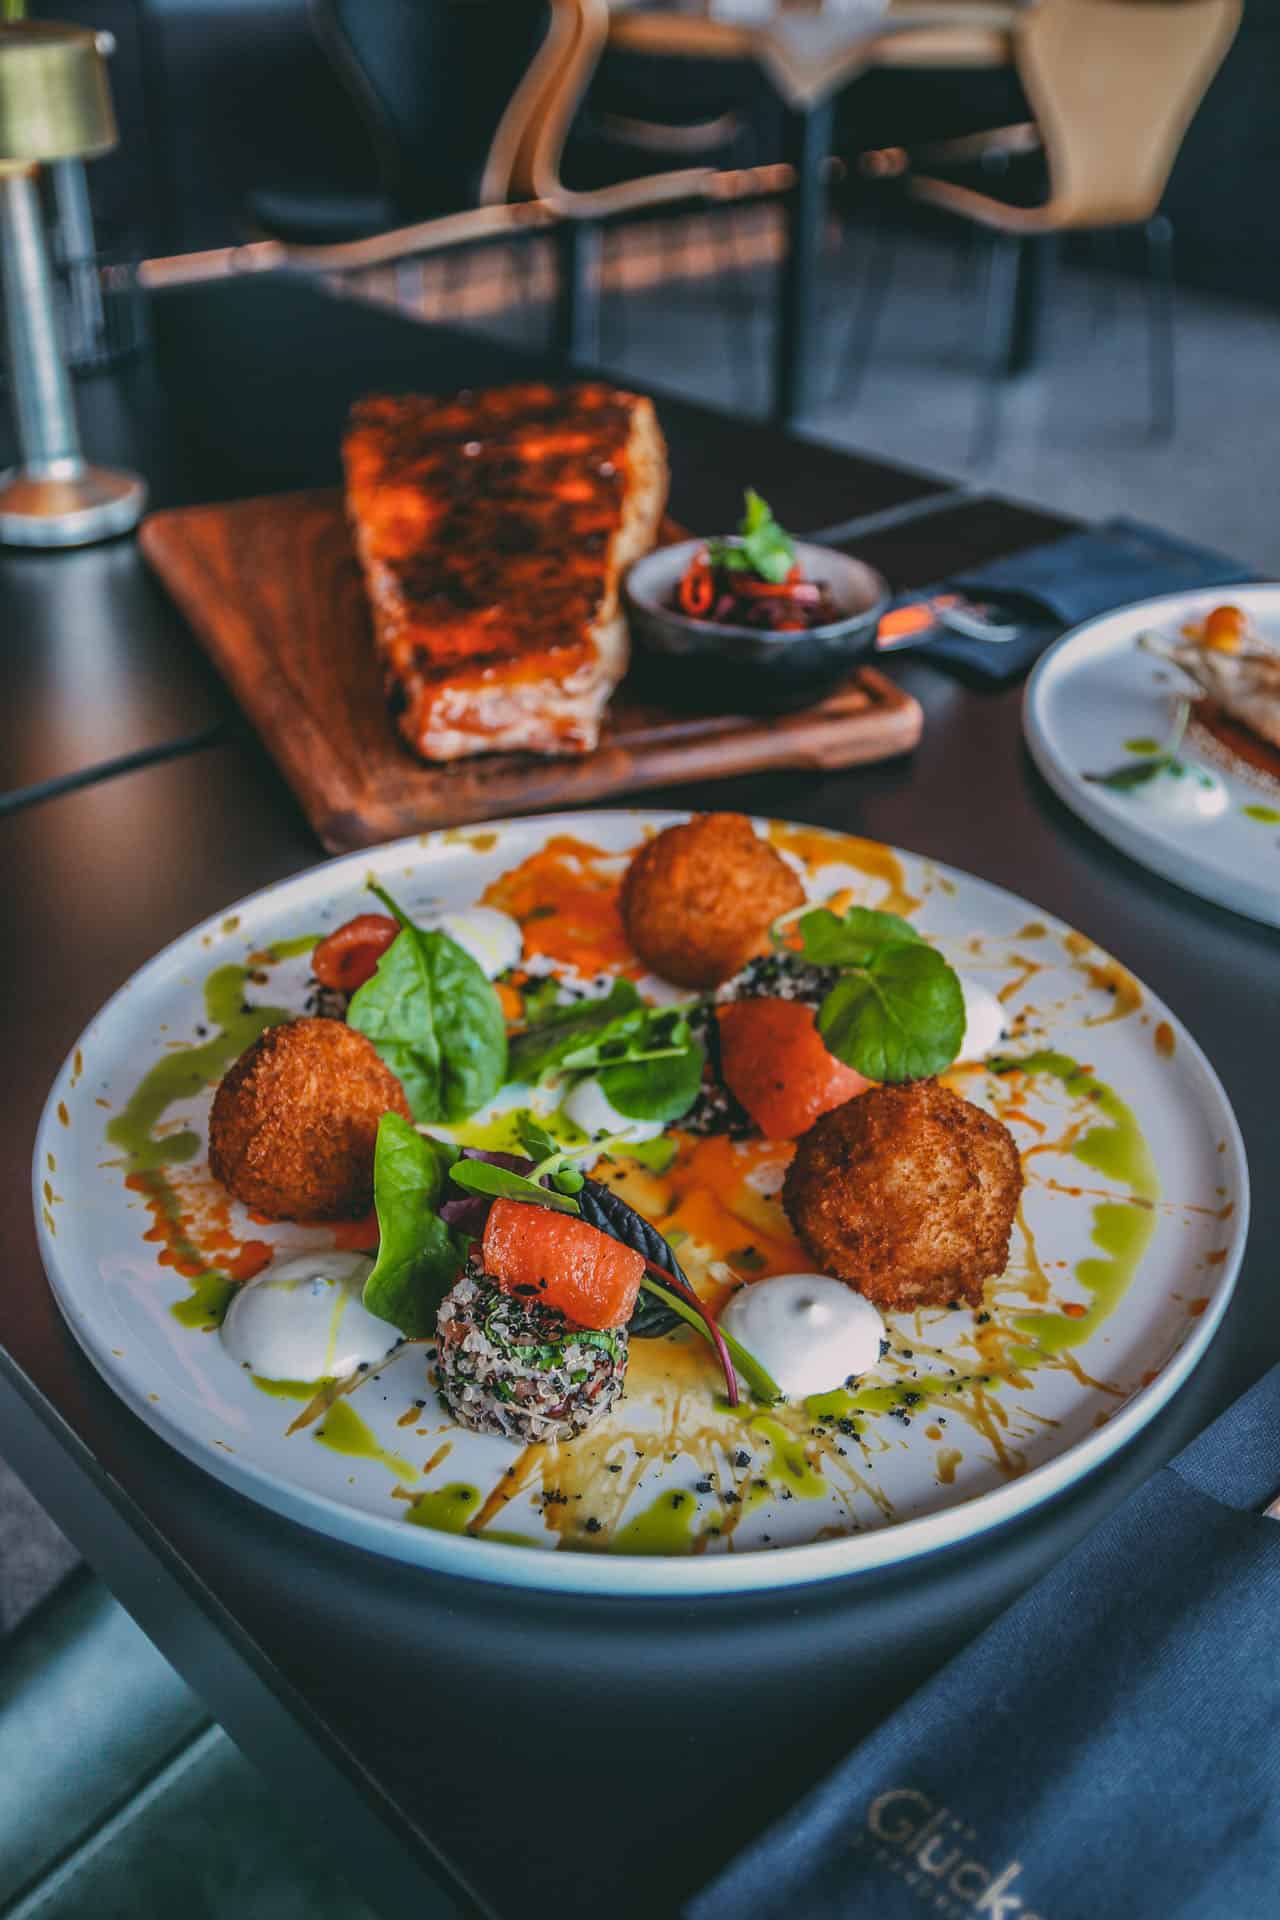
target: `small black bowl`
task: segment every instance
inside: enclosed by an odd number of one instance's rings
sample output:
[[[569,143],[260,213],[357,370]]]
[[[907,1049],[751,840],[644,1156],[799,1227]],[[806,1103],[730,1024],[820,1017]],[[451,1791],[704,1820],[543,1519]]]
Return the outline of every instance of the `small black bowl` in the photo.
[[[623,586],[634,639],[649,656],[641,681],[667,704],[743,712],[782,712],[810,704],[835,690],[873,647],[878,625],[890,599],[888,585],[878,572],[839,551],[800,541],[794,547],[804,579],[826,587],[840,617],[818,627],[796,632],[778,632],[691,618],[670,605],[681,577],[705,541],[691,540],[655,550],[631,566]]]

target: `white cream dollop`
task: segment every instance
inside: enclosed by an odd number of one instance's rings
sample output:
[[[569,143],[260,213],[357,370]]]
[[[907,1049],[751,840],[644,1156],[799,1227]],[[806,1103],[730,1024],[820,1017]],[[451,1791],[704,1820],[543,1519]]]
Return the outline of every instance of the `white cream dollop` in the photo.
[[[1230,799],[1224,783],[1216,772],[1195,763],[1179,762],[1180,771],[1165,769],[1119,796],[1144,808],[1185,822],[1218,818],[1229,809]]]
[[[975,1061],[983,1058],[1000,1042],[1005,1030],[1005,1015],[1003,1006],[994,992],[981,982],[962,972],[959,977],[964,999],[966,1026],[958,1059],[962,1061]]]
[[[561,1111],[567,1119],[590,1136],[604,1135],[640,1142],[658,1137],[664,1130],[663,1122],[634,1119],[620,1113],[607,1098],[598,1076],[590,1075],[577,1082],[561,1104]]]
[[[373,1263],[367,1256],[332,1250],[319,1250],[274,1263],[237,1291],[221,1326],[221,1338],[234,1361],[265,1379],[312,1381],[344,1378],[383,1359],[400,1341],[397,1328],[367,1311],[360,1296]]]
[[[422,924],[445,933],[467,952],[489,979],[493,979],[522,961],[523,937],[519,924],[510,915],[491,907],[473,906],[465,909],[450,910],[427,916]]]
[[[720,1315],[720,1325],[742,1343],[767,1370],[787,1397],[801,1398],[839,1388],[851,1377],[867,1372],[878,1362],[885,1324],[874,1304],[841,1282],[818,1274],[799,1273],[774,1276],[748,1284],[732,1296]]]

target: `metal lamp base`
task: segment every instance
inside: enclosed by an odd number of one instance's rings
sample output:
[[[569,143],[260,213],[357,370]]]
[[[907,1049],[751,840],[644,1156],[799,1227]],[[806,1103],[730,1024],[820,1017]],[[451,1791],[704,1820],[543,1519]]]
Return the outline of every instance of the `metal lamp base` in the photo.
[[[0,474],[0,544],[44,548],[60,548],[93,543],[128,531],[138,523],[146,503],[146,485],[138,476],[82,464],[77,472],[63,477],[39,476],[27,470],[13,469]]]

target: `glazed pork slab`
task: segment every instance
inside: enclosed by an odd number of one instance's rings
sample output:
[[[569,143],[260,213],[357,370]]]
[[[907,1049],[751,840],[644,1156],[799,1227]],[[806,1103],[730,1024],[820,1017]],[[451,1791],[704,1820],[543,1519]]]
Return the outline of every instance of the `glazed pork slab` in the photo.
[[[618,586],[625,569],[654,545],[668,490],[667,450],[649,400],[599,383],[557,388],[533,383],[445,399],[414,395],[369,397],[354,406],[343,447],[348,512],[372,608],[375,639],[392,711],[408,744],[425,760],[446,761],[499,749],[578,755],[596,747],[604,707],[627,665],[628,645]]]

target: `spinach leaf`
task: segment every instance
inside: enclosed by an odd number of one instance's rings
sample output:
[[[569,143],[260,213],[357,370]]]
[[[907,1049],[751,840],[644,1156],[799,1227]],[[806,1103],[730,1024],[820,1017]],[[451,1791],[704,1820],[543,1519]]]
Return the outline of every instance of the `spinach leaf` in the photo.
[[[705,1048],[690,1035],[688,1045],[680,1052],[607,1066],[599,1074],[600,1087],[605,1097],[617,1111],[630,1119],[670,1122],[685,1114],[697,1098],[701,1088],[705,1062]]]
[[[448,1174],[456,1149],[420,1134],[396,1113],[388,1112],[380,1120],[374,1157],[374,1195],[380,1235],[378,1257],[362,1291],[365,1308],[412,1338],[433,1335],[438,1306],[452,1285],[466,1257],[467,1238],[449,1228],[439,1216],[438,1207],[448,1189]]]
[[[797,924],[803,943],[799,956],[805,963],[820,966],[865,966],[880,948],[897,943],[920,943],[922,937],[909,921],[895,914],[854,905],[839,917],[826,907],[804,913]]]
[[[578,1002],[550,1010],[541,1020],[514,1036],[509,1048],[508,1079],[533,1085],[562,1064],[567,1056],[606,1037],[624,1038],[644,1021],[649,1011],[631,980],[618,977],[605,998]]]
[[[870,1080],[895,1083],[938,1074],[955,1059],[963,1038],[965,1022],[964,998],[959,980],[942,955],[921,941],[896,943],[879,948],[864,967],[843,973],[820,1005],[817,1028],[832,1053]]]
[[[507,1060],[505,1022],[498,996],[473,958],[445,932],[413,926],[379,887],[373,889],[400,919],[401,931],[379,961],[375,974],[352,996],[347,1023],[370,1039],[384,1062],[401,1081],[414,1118],[426,1122],[459,1122],[488,1102],[504,1082]]]

